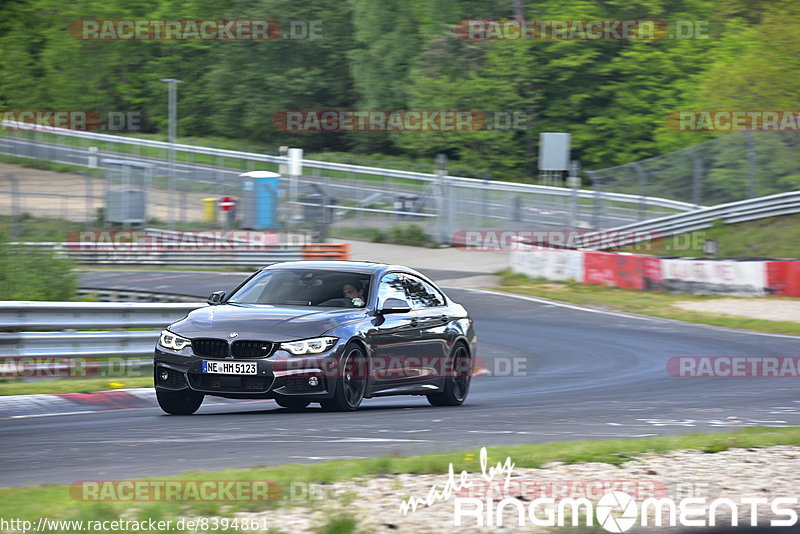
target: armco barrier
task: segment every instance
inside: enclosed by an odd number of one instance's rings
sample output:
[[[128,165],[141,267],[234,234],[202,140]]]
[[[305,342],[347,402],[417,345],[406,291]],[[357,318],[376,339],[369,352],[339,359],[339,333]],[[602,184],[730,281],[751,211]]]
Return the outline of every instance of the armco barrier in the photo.
[[[27,247],[33,247],[52,250],[56,255],[69,257],[77,263],[85,265],[146,266],[184,268],[238,268],[253,269],[284,261],[313,260],[349,260],[349,245],[331,243],[295,245],[286,245],[264,250],[205,250],[196,246],[182,246],[164,247],[166,250],[153,250],[149,245],[133,246],[113,246],[95,243],[14,243]]]
[[[630,289],[703,294],[718,294],[736,296],[783,296],[800,297],[800,260],[755,260],[672,258],[663,258],[647,255],[547,248],[520,244],[510,253],[510,270],[536,278],[543,278],[551,280],[572,280],[585,283]]]

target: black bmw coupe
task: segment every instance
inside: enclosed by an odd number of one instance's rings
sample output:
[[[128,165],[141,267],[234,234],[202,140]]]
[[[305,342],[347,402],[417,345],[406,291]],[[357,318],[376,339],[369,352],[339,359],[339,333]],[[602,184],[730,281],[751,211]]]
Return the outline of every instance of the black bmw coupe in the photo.
[[[210,294],[208,306],[193,311],[162,332],[154,353],[154,379],[158,402],[165,412],[178,415],[192,414],[200,407],[205,395],[244,399],[273,399],[284,408],[300,410],[317,401],[325,410],[355,411],[365,398],[392,395],[423,395],[434,406],[457,406],[463,403],[469,390],[476,344],[474,325],[464,308],[451,300],[424,275],[402,266],[365,262],[331,261],[300,261],[275,264],[256,272],[229,295],[220,291]]]

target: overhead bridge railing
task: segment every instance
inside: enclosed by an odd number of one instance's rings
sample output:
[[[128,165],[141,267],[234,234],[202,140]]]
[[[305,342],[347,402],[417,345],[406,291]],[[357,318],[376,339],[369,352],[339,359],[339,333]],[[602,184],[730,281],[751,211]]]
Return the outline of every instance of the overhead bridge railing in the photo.
[[[69,258],[82,265],[149,266],[184,268],[235,268],[254,269],[285,261],[314,260],[348,260],[350,256],[348,244],[332,243],[311,243],[296,245],[266,246],[238,243],[231,247],[184,245],[179,244],[155,247],[148,244],[128,244],[122,243],[111,245],[103,243],[54,243],[19,242],[12,245],[52,250],[56,256]]]
[[[623,226],[602,232],[589,232],[583,236],[581,248],[600,250],[615,248],[679,234],[708,229],[718,220],[726,224],[732,224],[766,218],[800,213],[800,190],[702,208],[696,211],[666,216]]]
[[[557,197],[570,197],[574,194],[581,199],[588,199],[611,203],[617,202],[639,207],[648,206],[683,211],[694,210],[703,207],[697,204],[662,198],[580,189],[575,192],[572,188],[558,187],[451,176],[444,178],[448,186],[497,191],[547,195]],[[125,136],[121,136],[38,125],[16,121],[5,120],[0,122],[5,129],[20,131],[32,131],[83,139],[100,143],[114,143],[162,150],[166,152],[171,148],[179,152],[223,158],[229,158],[276,164],[288,164],[288,157],[277,156],[183,144],[171,144],[164,142]],[[322,161],[307,159],[302,159],[303,168],[316,169],[358,175],[364,175],[413,180],[431,183],[438,183],[442,181],[436,174]],[[91,155],[87,151],[87,159]]]

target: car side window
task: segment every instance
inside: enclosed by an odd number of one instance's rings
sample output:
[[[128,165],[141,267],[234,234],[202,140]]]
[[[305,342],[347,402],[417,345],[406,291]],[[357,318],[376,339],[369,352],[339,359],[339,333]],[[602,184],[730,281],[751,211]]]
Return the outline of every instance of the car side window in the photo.
[[[413,309],[418,309],[442,306],[446,303],[440,292],[427,282],[412,275],[406,275],[404,278],[404,283],[410,304]]]
[[[378,294],[378,308],[381,308],[387,299],[399,299],[403,301],[408,301],[405,290],[402,275],[399,273],[389,273],[381,279]]]

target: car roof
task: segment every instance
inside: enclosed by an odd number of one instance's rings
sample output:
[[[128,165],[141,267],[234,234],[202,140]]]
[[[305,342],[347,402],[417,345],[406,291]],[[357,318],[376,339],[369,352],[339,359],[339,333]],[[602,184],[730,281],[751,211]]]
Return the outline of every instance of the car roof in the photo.
[[[291,261],[275,263],[265,268],[270,270],[277,269],[325,269],[338,270],[350,272],[366,272],[383,271],[389,265],[382,263],[363,261],[331,261],[306,260],[304,261]]]
[[[415,270],[405,266],[385,263],[366,261],[341,261],[343,260],[332,261],[303,260],[305,261],[289,261],[276,263],[264,268],[265,270],[288,269],[324,269],[344,271],[345,272],[378,273],[378,274],[389,271],[400,271],[421,276],[426,279],[429,279]]]

